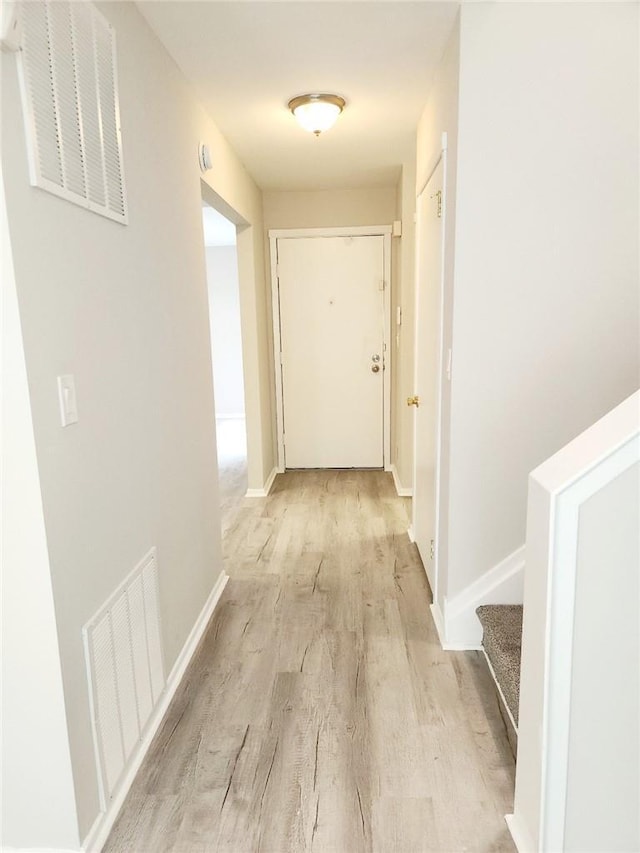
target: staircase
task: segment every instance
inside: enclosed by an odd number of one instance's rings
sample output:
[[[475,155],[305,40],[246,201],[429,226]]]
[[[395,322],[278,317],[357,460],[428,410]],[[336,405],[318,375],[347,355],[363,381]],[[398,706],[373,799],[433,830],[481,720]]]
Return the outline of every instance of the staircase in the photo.
[[[520,661],[521,657],[523,605],[484,605],[477,608],[476,612],[483,629],[483,649],[492,675],[496,684],[500,699],[500,709],[506,726],[510,744],[515,758],[517,746],[518,716],[520,681]]]

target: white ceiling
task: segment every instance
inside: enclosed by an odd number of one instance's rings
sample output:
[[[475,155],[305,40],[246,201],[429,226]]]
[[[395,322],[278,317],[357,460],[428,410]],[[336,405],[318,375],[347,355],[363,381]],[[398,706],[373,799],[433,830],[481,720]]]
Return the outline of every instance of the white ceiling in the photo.
[[[236,226],[219,213],[213,208],[204,204],[202,212],[203,218],[204,241],[205,247],[236,246]]]
[[[138,7],[196,90],[207,109],[261,188],[287,190],[392,185],[398,178],[400,165],[411,153],[415,140],[415,131],[435,69],[452,28],[459,4],[455,2],[379,2],[375,0],[348,2],[326,0],[266,2],[167,0],[160,2],[139,1]],[[334,92],[346,98],[348,104],[334,128],[318,138],[301,129],[285,105],[296,94],[319,91]]]

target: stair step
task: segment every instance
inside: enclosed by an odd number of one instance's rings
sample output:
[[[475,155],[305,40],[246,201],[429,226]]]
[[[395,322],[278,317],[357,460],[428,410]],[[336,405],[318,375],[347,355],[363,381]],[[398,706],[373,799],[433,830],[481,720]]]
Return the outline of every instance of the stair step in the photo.
[[[477,608],[476,612],[483,628],[483,647],[493,670],[494,676],[503,696],[517,731],[520,682],[520,666],[522,638],[523,605],[484,605]]]

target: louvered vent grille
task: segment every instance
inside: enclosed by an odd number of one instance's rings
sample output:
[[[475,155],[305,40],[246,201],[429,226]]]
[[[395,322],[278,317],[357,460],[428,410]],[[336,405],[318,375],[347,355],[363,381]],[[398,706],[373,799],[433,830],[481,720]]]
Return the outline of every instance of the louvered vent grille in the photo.
[[[117,87],[115,30],[88,0],[32,0],[21,4],[23,42],[20,56],[21,84],[29,150],[31,183],[96,212],[126,224],[127,212],[124,182]]]
[[[133,753],[143,736],[151,714],[165,687],[165,682],[160,631],[156,553],[154,548],[84,628],[85,653],[88,671],[96,753],[102,790],[104,809],[113,794]]]

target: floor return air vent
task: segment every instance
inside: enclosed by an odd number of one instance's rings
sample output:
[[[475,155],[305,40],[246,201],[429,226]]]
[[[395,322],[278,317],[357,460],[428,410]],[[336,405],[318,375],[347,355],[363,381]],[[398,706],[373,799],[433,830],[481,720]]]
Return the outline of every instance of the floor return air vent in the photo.
[[[96,755],[103,810],[107,807],[129,762],[143,736],[147,723],[165,687],[165,679],[161,641],[156,550],[153,548],[85,626],[83,630]]]

